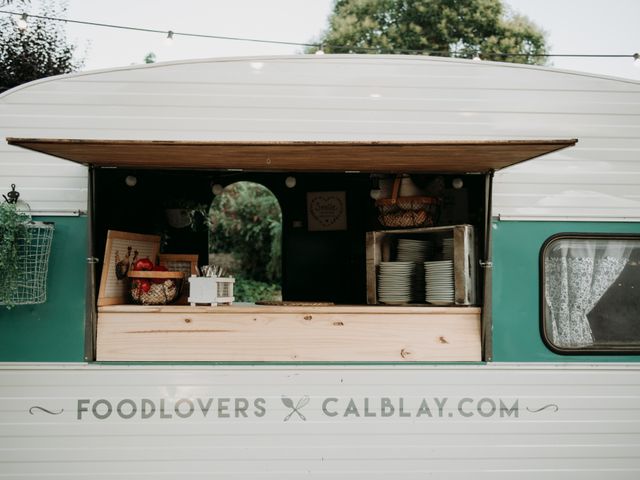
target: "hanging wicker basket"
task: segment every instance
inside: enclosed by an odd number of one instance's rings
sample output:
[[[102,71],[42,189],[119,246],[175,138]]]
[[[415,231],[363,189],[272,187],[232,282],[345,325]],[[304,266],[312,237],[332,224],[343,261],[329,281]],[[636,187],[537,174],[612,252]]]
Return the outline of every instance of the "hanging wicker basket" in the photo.
[[[52,223],[35,222],[29,221],[26,225],[25,233],[17,238],[18,261],[19,273],[15,281],[15,288],[5,305],[16,305],[39,304],[46,302],[47,294],[47,278],[49,259],[53,234],[55,228]]]
[[[437,197],[425,196],[417,196],[399,197],[401,178],[397,177],[394,181],[392,194],[391,198],[377,200],[376,203],[379,213],[378,218],[382,226],[400,228],[423,227],[434,226],[437,222],[440,210],[441,203],[441,199]]]

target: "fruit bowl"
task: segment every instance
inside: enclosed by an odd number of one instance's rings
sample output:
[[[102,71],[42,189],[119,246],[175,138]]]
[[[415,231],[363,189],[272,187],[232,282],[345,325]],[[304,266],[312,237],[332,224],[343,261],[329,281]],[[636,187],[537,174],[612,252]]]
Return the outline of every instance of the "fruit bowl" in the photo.
[[[180,272],[166,271],[138,271],[134,270],[127,273],[130,280],[130,297],[133,303],[145,305],[166,305],[176,300],[179,296],[184,278],[184,273]]]

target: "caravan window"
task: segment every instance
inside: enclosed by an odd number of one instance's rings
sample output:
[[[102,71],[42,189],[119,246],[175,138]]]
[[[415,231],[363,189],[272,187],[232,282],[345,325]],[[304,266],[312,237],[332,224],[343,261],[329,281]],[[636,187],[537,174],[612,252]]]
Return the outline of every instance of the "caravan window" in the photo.
[[[628,352],[640,350],[640,236],[565,235],[552,237],[543,247],[541,259],[542,281],[542,328],[545,340],[551,348],[561,353],[573,353],[581,351],[592,353]]]

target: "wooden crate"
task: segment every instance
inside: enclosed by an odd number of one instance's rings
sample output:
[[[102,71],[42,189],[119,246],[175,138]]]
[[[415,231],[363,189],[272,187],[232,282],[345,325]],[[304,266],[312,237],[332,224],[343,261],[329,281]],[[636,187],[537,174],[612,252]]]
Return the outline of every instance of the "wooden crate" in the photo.
[[[366,232],[366,265],[367,303],[371,305],[378,304],[377,295],[377,275],[380,262],[392,260],[398,238],[408,238],[433,239],[452,237],[454,246],[454,269],[455,305],[466,306],[475,305],[477,301],[476,292],[477,288],[476,265],[477,261],[474,228],[470,225],[449,226],[390,230]]]
[[[391,362],[442,361],[481,361],[480,307],[433,308],[365,306],[301,307],[231,306],[205,307],[171,306],[140,306],[125,305],[100,308],[98,314],[97,361],[256,361]]]

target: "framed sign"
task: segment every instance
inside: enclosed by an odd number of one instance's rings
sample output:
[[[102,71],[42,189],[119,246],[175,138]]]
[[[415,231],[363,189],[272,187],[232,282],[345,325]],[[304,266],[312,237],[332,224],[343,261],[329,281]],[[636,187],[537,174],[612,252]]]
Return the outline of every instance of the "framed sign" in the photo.
[[[159,264],[167,267],[168,270],[173,271],[178,271],[184,273],[186,278],[192,275],[198,275],[198,254],[159,254]]]
[[[109,230],[108,232],[97,304],[99,306],[121,304],[126,303],[128,295],[127,289],[128,285],[127,274],[134,262],[140,259],[147,258],[155,263],[160,248],[160,235],[149,235]]]
[[[198,254],[159,254],[159,264],[165,266],[170,271],[177,271],[184,274],[184,280],[182,283],[182,287],[180,296],[176,302],[177,304],[184,305],[188,304],[189,289],[188,286],[188,278],[192,275],[198,275]]]
[[[347,230],[346,201],[346,195],[344,191],[336,191],[334,192],[307,192],[307,222],[309,231],[326,231]]]

